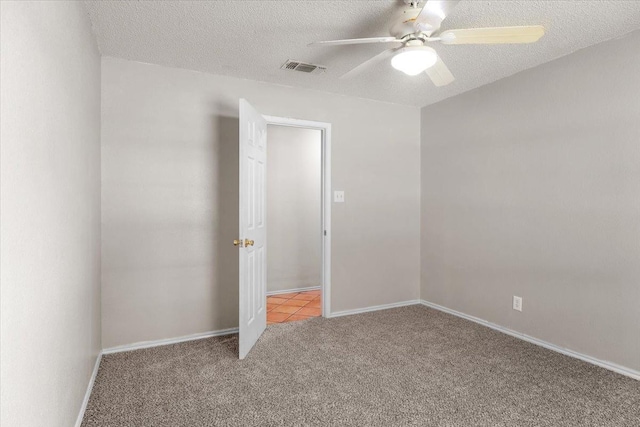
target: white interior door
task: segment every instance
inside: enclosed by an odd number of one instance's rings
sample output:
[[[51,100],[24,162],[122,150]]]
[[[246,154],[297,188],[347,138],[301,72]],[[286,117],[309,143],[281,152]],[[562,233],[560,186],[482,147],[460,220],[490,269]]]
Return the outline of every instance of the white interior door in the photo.
[[[239,240],[234,242],[239,248],[239,358],[244,359],[266,328],[266,159],[267,125],[266,120],[245,99],[240,99],[239,110],[239,153],[240,157],[239,170]]]

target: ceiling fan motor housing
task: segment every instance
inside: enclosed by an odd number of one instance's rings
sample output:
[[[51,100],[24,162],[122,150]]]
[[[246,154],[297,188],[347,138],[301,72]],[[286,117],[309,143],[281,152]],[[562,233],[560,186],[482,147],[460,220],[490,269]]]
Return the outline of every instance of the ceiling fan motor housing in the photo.
[[[416,17],[420,14],[421,9],[414,7],[405,7],[400,9],[393,14],[389,31],[391,35],[397,38],[403,38],[406,36],[416,33],[416,29],[414,24]]]

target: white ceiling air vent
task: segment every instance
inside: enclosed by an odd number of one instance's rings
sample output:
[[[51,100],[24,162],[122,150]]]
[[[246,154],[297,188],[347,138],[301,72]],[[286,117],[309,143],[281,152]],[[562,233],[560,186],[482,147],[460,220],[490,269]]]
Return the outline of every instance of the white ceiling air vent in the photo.
[[[323,73],[326,69],[326,67],[292,60],[288,60],[282,65],[281,69],[296,71],[312,74],[319,74]]]

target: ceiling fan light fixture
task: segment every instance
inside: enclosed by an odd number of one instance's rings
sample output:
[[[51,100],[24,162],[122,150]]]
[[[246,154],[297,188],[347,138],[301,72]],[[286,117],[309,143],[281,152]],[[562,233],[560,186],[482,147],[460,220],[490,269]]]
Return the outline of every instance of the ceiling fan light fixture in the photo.
[[[391,61],[391,65],[396,69],[403,72],[408,75],[413,76],[420,74],[435,64],[438,58],[436,51],[428,46],[406,46],[398,51]]]

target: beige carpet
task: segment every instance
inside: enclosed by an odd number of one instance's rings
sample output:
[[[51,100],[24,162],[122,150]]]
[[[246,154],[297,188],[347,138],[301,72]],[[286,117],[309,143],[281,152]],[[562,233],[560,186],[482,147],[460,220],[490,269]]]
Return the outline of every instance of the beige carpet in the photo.
[[[422,306],[407,307],[332,319],[318,318],[299,322],[271,325],[245,361],[237,361],[237,336],[215,338],[104,356],[82,426],[286,426],[291,425],[406,426],[640,426],[640,382],[530,344],[487,328]]]

